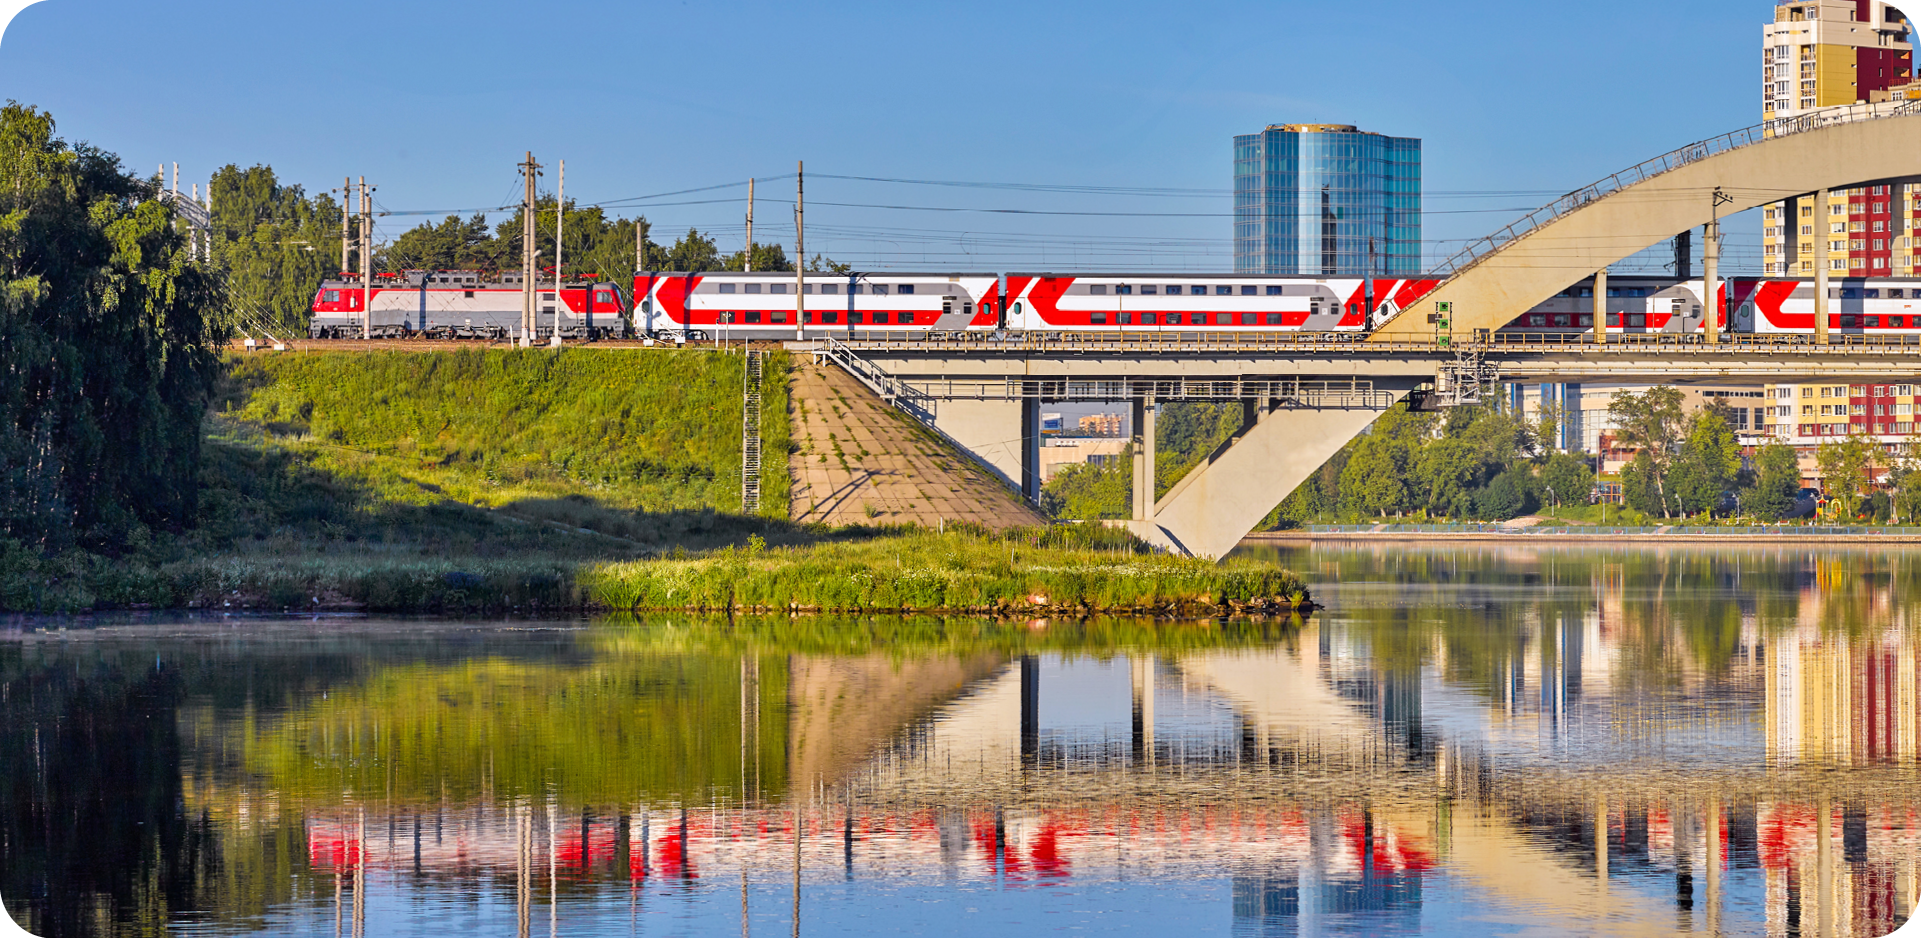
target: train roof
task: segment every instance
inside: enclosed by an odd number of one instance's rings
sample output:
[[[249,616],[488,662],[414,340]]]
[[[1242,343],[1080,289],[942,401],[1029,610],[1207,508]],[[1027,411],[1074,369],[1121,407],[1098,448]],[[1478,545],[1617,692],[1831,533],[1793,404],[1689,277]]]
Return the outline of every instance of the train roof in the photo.
[[[890,271],[854,271],[844,274],[821,271],[807,271],[807,279],[882,278],[920,277],[939,278],[982,277],[997,278],[1002,275],[995,272],[911,271]],[[695,276],[764,277],[791,280],[795,275],[795,271],[756,271],[752,272],[710,270],[706,271],[637,271],[635,276],[667,277],[684,276]]]

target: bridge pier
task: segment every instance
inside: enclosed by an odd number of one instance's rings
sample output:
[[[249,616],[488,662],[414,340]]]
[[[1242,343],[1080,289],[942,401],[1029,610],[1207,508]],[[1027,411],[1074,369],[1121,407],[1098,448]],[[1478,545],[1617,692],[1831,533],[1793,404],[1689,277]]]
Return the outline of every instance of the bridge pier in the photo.
[[[1041,402],[1036,397],[1014,400],[945,400],[938,403],[931,422],[943,433],[978,459],[1031,503],[1038,501],[1040,489]]]
[[[1133,451],[1132,500],[1132,519],[1136,522],[1153,522],[1156,491],[1156,452],[1157,406],[1152,396],[1140,396],[1132,399],[1132,441]]]
[[[1153,505],[1149,516],[1130,521],[1128,527],[1137,537],[1167,549],[1196,557],[1223,558],[1283,499],[1387,409],[1412,390],[1415,380],[1389,390],[1376,378],[1374,396],[1312,407],[1291,407],[1275,399],[1243,399],[1243,426]]]

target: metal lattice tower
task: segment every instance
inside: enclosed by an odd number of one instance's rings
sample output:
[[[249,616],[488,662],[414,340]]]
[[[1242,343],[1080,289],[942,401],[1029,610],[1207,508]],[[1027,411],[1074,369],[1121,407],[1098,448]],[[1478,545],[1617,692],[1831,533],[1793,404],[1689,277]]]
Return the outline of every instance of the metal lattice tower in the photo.
[[[762,453],[761,438],[761,390],[763,370],[763,354],[751,349],[746,352],[744,375],[741,501],[743,515],[757,515],[760,505],[760,477]]]

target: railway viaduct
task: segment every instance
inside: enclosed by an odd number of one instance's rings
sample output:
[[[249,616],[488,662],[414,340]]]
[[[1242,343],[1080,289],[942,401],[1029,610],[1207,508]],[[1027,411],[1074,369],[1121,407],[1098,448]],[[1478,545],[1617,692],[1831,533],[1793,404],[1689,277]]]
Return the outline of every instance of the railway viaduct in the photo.
[[[1827,109],[1809,117],[1771,122],[1684,147],[1577,190],[1465,249],[1432,273],[1443,282],[1423,301],[1390,317],[1363,341],[1337,342],[1311,335],[1075,336],[1071,335],[959,336],[904,340],[861,336],[790,344],[847,370],[877,393],[966,450],[1032,499],[1039,496],[1040,405],[1068,401],[1130,401],[1134,410],[1134,532],[1152,543],[1197,557],[1223,557],[1291,491],[1385,410],[1412,396],[1428,407],[1477,402],[1481,391],[1501,381],[1778,380],[1825,375],[1869,380],[1921,374],[1921,345],[1825,334],[1826,316],[1817,311],[1820,333],[1796,345],[1722,334],[1658,337],[1599,334],[1579,344],[1517,345],[1494,340],[1494,331],[1583,276],[1728,213],[1813,194],[1821,206],[1826,190],[1921,174],[1921,101]],[[1163,401],[1238,401],[1244,409],[1243,428],[1158,500],[1152,498],[1154,407]],[[1826,305],[1825,270],[1821,270],[1816,304]]]

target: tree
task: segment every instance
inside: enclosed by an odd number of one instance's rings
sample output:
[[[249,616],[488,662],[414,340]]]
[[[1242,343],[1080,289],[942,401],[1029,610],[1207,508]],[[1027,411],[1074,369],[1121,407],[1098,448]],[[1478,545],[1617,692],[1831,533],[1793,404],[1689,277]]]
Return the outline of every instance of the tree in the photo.
[[[1892,488],[1892,506],[1896,522],[1912,524],[1921,513],[1921,464],[1909,453],[1891,471],[1889,480]]]
[[[1816,453],[1817,466],[1825,484],[1832,511],[1844,518],[1853,518],[1858,514],[1861,499],[1870,480],[1871,471],[1876,461],[1883,456],[1879,447],[1869,437],[1857,435],[1838,441],[1821,444]]]
[[[1644,448],[1622,469],[1621,476],[1623,499],[1627,506],[1648,515],[1659,514],[1668,515],[1668,505],[1659,484],[1658,472],[1652,453]]]
[[[1042,488],[1041,509],[1053,518],[1075,520],[1125,519],[1132,516],[1131,460],[1124,456],[1113,465],[1101,466],[1084,464],[1063,466]]]
[[[1382,435],[1370,433],[1359,440],[1341,476],[1341,487],[1345,507],[1355,514],[1381,517],[1405,511],[1408,506],[1408,494],[1402,470],[1395,457],[1397,448],[1393,441]]]
[[[1725,404],[1721,409],[1703,408],[1695,413],[1689,423],[1687,439],[1671,470],[1674,499],[1685,514],[1694,515],[1713,510],[1732,486],[1741,466],[1741,454],[1724,414]]]
[[[1667,487],[1667,472],[1670,467],[1674,446],[1682,425],[1681,392],[1670,386],[1657,386],[1639,394],[1625,391],[1617,392],[1610,401],[1609,414],[1616,428],[1616,441],[1647,454],[1649,458],[1644,463],[1637,459],[1642,474],[1641,481],[1651,486],[1651,504],[1659,505],[1664,518],[1672,509]]]
[[[1463,519],[1474,512],[1473,491],[1479,484],[1484,465],[1474,447],[1461,439],[1445,438],[1425,445],[1419,455],[1414,474],[1423,495],[1423,502],[1430,515]]]
[[[1525,469],[1513,468],[1499,474],[1475,496],[1475,510],[1482,520],[1505,521],[1525,513],[1529,507],[1530,495]]]
[[[853,265],[838,263],[817,252],[808,262],[808,271],[815,273],[830,273],[842,275],[853,273]]]
[[[1541,469],[1541,481],[1550,500],[1557,506],[1571,502],[1586,503],[1593,488],[1595,476],[1586,458],[1568,453],[1556,453],[1551,455]]]
[[[1537,444],[1542,451],[1549,451],[1556,449],[1565,415],[1563,406],[1557,401],[1550,400],[1544,395],[1538,406],[1535,424],[1530,428]]]
[[[1755,517],[1765,521],[1778,521],[1793,511],[1801,485],[1801,475],[1798,456],[1794,448],[1778,441],[1760,447],[1753,458],[1758,470],[1755,482],[1743,502],[1743,507]]]
[[[124,172],[116,156],[85,144],[71,145],[55,137],[52,115],[10,101],[0,112],[0,477],[9,496],[0,502],[0,536],[50,552],[71,545],[113,550],[129,542],[142,526],[180,527],[192,521],[197,501],[202,422],[228,329],[215,275],[189,260],[185,232],[150,184]]]
[[[793,263],[786,257],[783,246],[779,244],[764,244],[756,242],[753,246],[753,271],[791,272],[795,269]],[[721,269],[731,271],[743,271],[747,252],[743,249],[726,256],[723,260]]]
[[[672,270],[687,272],[699,272],[716,269],[721,265],[717,247],[711,237],[703,235],[696,229],[690,227],[689,231],[673,245],[669,252],[667,267]]]
[[[218,171],[210,182],[212,256],[217,275],[224,278],[230,303],[250,321],[263,326],[297,327],[305,323],[318,285],[338,265],[340,209],[328,194],[309,200],[300,186],[281,186],[271,168],[259,165],[243,170],[231,164]]]

